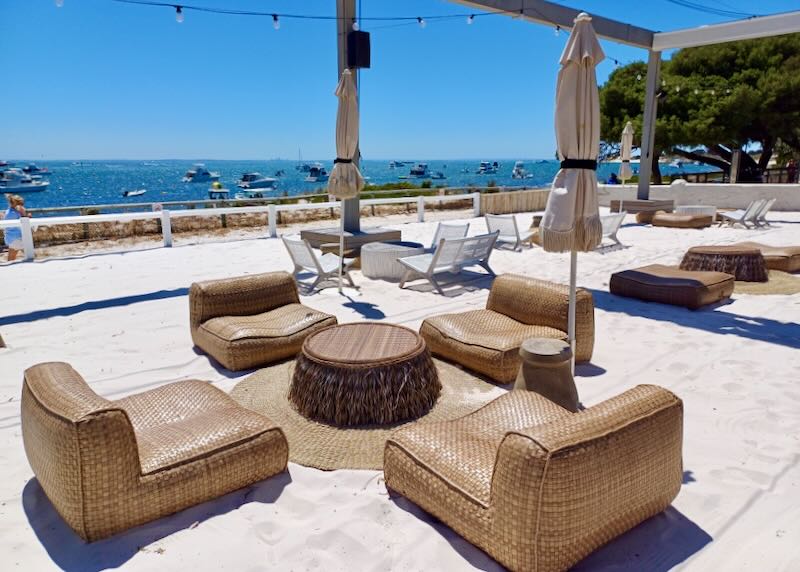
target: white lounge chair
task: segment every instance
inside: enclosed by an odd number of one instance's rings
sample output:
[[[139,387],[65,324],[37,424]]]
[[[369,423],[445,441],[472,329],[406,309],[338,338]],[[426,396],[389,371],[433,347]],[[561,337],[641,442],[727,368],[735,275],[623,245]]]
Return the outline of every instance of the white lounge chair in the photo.
[[[459,224],[445,223],[439,222],[433,240],[428,250],[430,252],[434,252],[442,239],[454,239],[466,237],[469,229],[470,223]]]
[[[613,213],[606,215],[601,215],[600,218],[602,225],[602,239],[608,238],[618,245],[622,244],[617,237],[617,233],[627,214],[626,210],[618,213]]]
[[[496,247],[502,244],[512,244],[514,250],[518,251],[522,249],[522,244],[526,241],[532,248],[532,238],[535,231],[528,231],[520,232],[514,215],[498,215],[486,214],[485,217],[488,233],[496,232],[495,231],[499,233],[496,243]]]
[[[754,222],[756,226],[771,226],[769,222],[766,220],[766,216],[774,205],[777,199],[773,198],[766,201],[761,210],[757,214]]]
[[[492,276],[496,275],[489,265],[489,258],[498,236],[498,231],[492,233],[456,239],[441,239],[436,248],[435,252],[401,258],[397,260],[407,268],[400,284],[400,288],[404,287],[406,282],[418,277],[427,279],[440,294],[445,294],[434,275],[447,272],[456,273],[469,266],[480,266]]]
[[[308,241],[297,238],[290,238],[282,237],[283,241],[294,264],[293,276],[298,283],[307,286],[312,293],[320,283],[326,280],[334,280],[338,278],[340,259],[338,255],[331,253],[327,253],[318,257]],[[343,264],[342,273],[351,286],[356,287],[349,272],[351,267],[355,260],[351,258],[344,258],[340,264]],[[299,280],[298,275],[305,271],[317,276],[316,280],[310,284]]]
[[[750,203],[746,209],[740,209],[728,212],[722,211],[718,213],[720,217],[720,226],[725,223],[732,226],[738,223],[746,228],[750,228],[749,224],[756,225],[755,221],[756,217],[767,200],[755,200]]]

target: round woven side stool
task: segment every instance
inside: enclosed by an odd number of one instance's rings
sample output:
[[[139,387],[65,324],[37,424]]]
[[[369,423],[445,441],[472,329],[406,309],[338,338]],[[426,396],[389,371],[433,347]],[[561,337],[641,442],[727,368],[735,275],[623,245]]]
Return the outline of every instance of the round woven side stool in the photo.
[[[524,341],[520,349],[522,364],[514,386],[514,390],[525,390],[537,392],[544,397],[573,412],[578,411],[578,394],[571,371],[572,352],[569,344],[560,340],[548,338],[531,338]]]

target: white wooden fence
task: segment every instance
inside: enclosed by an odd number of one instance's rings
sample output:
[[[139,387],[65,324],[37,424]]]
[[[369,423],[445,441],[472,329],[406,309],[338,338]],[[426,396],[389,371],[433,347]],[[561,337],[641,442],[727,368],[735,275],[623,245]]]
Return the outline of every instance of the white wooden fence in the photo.
[[[340,208],[340,201],[328,202],[288,204],[271,204],[264,206],[232,207],[224,208],[179,210],[173,211],[165,210],[149,212],[115,213],[77,216],[30,218],[25,217],[17,220],[0,220],[0,229],[19,227],[21,231],[24,255],[24,260],[33,262],[34,252],[33,229],[42,226],[49,226],[107,222],[130,222],[136,220],[147,220],[160,219],[164,247],[172,247],[171,219],[183,217],[210,217],[231,214],[266,213],[269,237],[277,238],[277,218],[278,212]],[[366,199],[360,201],[360,206],[417,203],[418,222],[424,222],[425,204],[472,200],[475,218],[480,216],[480,192],[464,194]]]

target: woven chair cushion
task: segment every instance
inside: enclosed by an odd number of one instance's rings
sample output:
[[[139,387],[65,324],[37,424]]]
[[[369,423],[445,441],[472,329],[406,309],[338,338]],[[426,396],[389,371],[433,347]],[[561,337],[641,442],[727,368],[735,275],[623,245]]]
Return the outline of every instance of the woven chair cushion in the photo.
[[[293,303],[255,315],[245,316],[224,316],[211,319],[200,325],[201,329],[226,341],[233,342],[250,338],[276,338],[290,336],[330,317],[328,314],[314,310],[301,304]]]
[[[513,391],[495,400],[473,413],[455,420],[412,425],[394,433],[387,444],[399,448],[403,453],[423,466],[431,478],[439,479],[474,501],[488,508],[490,498],[492,477],[499,447],[506,433],[571,416],[570,412],[534,392],[522,391]]]
[[[694,214],[685,214],[658,212],[652,216],[651,221],[652,225],[658,227],[681,228],[704,228],[712,225],[713,221],[713,216]]]
[[[135,431],[142,474],[147,475],[193,461],[230,446],[242,444],[271,431],[279,431],[278,427],[267,418],[242,407],[222,391],[205,381],[188,380],[171,384],[118,400],[115,404],[126,412]],[[170,407],[163,407],[164,403],[171,403]]]
[[[787,272],[796,272],[800,271],[800,246],[772,246],[754,242],[742,242],[731,246],[739,248],[751,249],[754,248],[760,250],[766,262],[767,268]]]
[[[708,271],[692,271],[656,264],[615,273],[611,277],[609,290],[612,294],[685,307],[695,309],[730,297],[734,288],[734,276],[725,273]]]
[[[543,337],[561,339],[566,339],[566,332],[546,326],[524,324],[498,312],[483,309],[453,314],[440,315],[425,320],[428,325],[438,330],[448,337],[465,344],[482,347],[490,350],[501,351],[518,350],[524,340],[533,337]]]

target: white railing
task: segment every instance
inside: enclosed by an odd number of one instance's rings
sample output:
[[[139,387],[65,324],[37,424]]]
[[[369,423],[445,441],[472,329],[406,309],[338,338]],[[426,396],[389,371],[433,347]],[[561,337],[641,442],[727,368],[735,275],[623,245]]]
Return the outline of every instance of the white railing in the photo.
[[[33,229],[42,226],[50,226],[107,222],[130,222],[136,220],[149,220],[160,219],[164,246],[172,247],[171,219],[175,218],[190,217],[209,217],[232,214],[266,213],[269,238],[277,238],[277,213],[295,211],[340,208],[340,201],[288,204],[257,206],[181,210],[175,211],[165,210],[149,212],[116,213],[74,216],[31,218],[25,217],[13,220],[0,220],[0,229],[19,227],[21,231],[24,255],[24,260],[32,261],[34,257]],[[480,192],[455,195],[445,195],[365,199],[360,201],[361,206],[396,204],[417,204],[418,222],[424,222],[425,204],[472,200],[474,217],[480,217]]]

